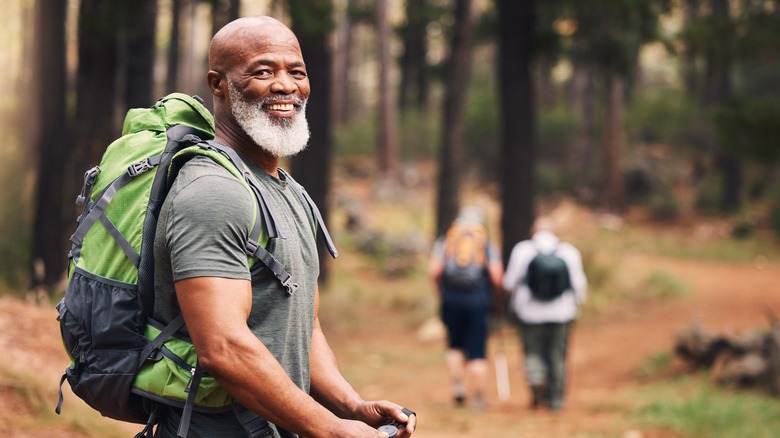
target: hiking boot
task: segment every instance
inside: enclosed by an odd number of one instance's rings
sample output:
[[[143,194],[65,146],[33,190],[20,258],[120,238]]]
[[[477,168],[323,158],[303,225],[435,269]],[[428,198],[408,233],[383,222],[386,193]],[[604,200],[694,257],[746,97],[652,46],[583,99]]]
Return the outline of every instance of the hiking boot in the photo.
[[[536,409],[542,406],[544,402],[545,389],[543,385],[532,385],[531,387],[532,397],[531,408]]]

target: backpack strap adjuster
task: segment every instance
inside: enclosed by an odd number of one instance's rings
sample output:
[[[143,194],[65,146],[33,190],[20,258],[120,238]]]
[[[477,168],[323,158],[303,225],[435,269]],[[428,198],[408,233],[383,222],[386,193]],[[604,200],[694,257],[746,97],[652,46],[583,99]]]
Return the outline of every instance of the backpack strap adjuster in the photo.
[[[153,167],[148,158],[139,162],[131,164],[127,169],[127,173],[132,177],[136,177],[136,176],[145,172],[153,168]]]

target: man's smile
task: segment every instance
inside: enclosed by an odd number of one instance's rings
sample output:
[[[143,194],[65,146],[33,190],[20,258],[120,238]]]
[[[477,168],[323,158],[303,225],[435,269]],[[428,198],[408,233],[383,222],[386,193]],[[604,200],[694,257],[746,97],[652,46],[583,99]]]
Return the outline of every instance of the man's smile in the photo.
[[[266,109],[272,111],[290,111],[294,110],[295,106],[293,104],[289,104],[273,103],[274,104],[270,104],[266,105]]]

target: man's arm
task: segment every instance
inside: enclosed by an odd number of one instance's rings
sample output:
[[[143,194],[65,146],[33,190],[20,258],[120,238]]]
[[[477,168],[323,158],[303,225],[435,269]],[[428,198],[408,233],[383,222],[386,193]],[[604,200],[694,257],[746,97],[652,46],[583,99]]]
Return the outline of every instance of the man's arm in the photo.
[[[395,421],[408,424],[404,430],[399,430],[399,437],[405,437],[410,436],[416,426],[416,415],[409,418],[401,411],[403,407],[387,401],[377,401],[367,402],[362,399],[352,386],[348,383],[339,370],[336,358],[322,331],[318,317],[319,303],[319,289],[317,289],[315,304],[315,317],[313,331],[310,360],[311,364],[311,394],[313,398],[340,417],[362,421],[375,427]]]
[[[266,347],[249,329],[246,323],[251,309],[251,285],[250,281],[210,277],[195,277],[176,282],[176,293],[190,335],[192,339],[202,367],[210,374],[243,406],[275,424],[294,432],[311,437],[380,437],[379,432],[360,422],[341,420],[294,384],[279,363]]]

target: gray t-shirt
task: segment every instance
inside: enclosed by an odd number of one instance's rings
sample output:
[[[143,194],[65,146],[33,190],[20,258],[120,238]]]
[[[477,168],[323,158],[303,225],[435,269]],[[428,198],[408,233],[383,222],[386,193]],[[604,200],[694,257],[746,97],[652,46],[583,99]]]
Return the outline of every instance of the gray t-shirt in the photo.
[[[309,355],[313,325],[315,293],[319,267],[315,236],[316,225],[309,208],[287,181],[277,179],[250,165],[253,175],[261,188],[284,238],[271,239],[266,247],[288,270],[299,287],[293,295],[289,295],[270,271],[257,261],[250,267],[245,247],[253,222],[255,208],[252,195],[240,181],[220,165],[206,157],[194,157],[181,169],[161,210],[155,240],[155,294],[154,317],[165,325],[180,313],[174,287],[175,280],[207,276],[252,280],[252,307],[247,323],[251,330],[265,345],[276,358],[296,385],[308,393],[310,382]],[[246,436],[233,414],[209,415],[193,413],[189,436],[219,437]],[[180,417],[180,410],[166,408],[156,436],[174,436]],[[279,429],[279,437],[297,436]],[[235,291],[225,290],[225,300]]]

